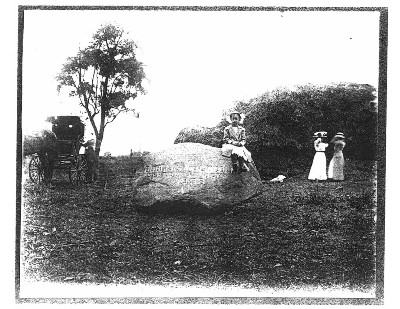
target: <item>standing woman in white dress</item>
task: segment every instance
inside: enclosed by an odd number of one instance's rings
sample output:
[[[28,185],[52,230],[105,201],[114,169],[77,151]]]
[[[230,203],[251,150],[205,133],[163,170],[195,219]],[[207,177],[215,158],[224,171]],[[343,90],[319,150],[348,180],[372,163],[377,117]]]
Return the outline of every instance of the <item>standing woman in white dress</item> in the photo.
[[[345,137],[344,137],[343,133],[339,132],[332,138],[331,143],[335,144],[334,145],[334,153],[329,165],[328,172],[328,176],[329,180],[338,181],[343,181],[344,179],[344,167],[345,163],[343,153],[343,148],[344,148],[346,144],[344,141]]]
[[[323,132],[316,132],[313,137],[315,138],[314,143],[314,147],[316,152],[314,157],[308,178],[310,180],[327,180],[327,174],[326,170],[327,166],[325,151],[325,149],[330,144],[322,142],[327,136],[327,132],[321,131]]]

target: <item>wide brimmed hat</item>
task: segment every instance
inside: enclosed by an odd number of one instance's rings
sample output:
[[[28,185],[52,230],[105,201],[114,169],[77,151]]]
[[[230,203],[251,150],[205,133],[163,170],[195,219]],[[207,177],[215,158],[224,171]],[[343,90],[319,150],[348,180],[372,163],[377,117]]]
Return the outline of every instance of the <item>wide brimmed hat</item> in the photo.
[[[342,132],[338,132],[332,139],[332,141],[340,139],[345,139],[345,137],[343,133]]]
[[[322,138],[327,137],[327,132],[325,131],[318,131],[320,132],[315,132],[313,136],[313,137],[318,138]]]
[[[94,139],[89,139],[91,140],[87,140],[84,144],[86,147],[89,146],[94,146],[95,142]]]
[[[235,114],[239,115],[240,119],[239,123],[242,124],[243,124],[244,118],[245,118],[245,114],[241,113],[237,111],[233,111],[231,112],[226,116],[226,120],[230,123],[232,123],[231,116]]]

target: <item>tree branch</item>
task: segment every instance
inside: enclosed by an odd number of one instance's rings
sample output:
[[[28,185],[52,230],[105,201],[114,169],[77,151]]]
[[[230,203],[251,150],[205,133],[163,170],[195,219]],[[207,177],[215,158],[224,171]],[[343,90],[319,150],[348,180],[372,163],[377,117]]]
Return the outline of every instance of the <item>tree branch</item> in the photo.
[[[116,92],[114,91],[118,88],[117,87],[115,83],[121,81],[122,81],[122,80],[124,73],[118,73],[120,74],[115,77],[114,78],[111,84],[110,88],[110,92]],[[114,90],[113,88],[114,86]]]
[[[97,127],[94,120],[94,116],[96,115],[95,109],[92,114],[91,110],[90,112],[89,106],[90,102],[88,97],[86,95],[86,90],[83,90],[81,94],[80,95],[78,91],[79,98],[82,94],[82,96],[85,102],[84,107],[88,116],[93,129],[97,140],[99,133]],[[82,79],[81,68],[79,68],[78,73],[79,86],[80,85],[82,85]]]
[[[106,127],[106,125],[114,121],[118,115],[122,112],[127,111],[127,109],[120,109],[116,110],[118,111],[117,113],[112,115],[110,120],[109,118],[105,123],[104,127]]]
[[[118,46],[123,34],[122,31],[120,32],[119,33],[117,40],[115,44],[115,46]]]

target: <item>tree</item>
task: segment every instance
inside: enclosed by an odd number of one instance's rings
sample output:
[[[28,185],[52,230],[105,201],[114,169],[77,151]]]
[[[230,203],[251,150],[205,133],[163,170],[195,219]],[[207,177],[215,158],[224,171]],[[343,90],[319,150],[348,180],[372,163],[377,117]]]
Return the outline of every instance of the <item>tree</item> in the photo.
[[[79,51],[75,57],[69,57],[57,77],[59,91],[63,88],[68,88],[70,96],[79,98],[79,104],[83,109],[94,131],[95,137],[95,177],[98,173],[98,160],[106,126],[115,120],[119,114],[131,112],[138,118],[138,113],[133,109],[126,106],[127,100],[136,98],[139,93],[146,94],[145,90],[142,86],[142,82],[146,77],[143,69],[144,65],[136,59],[136,52],[137,46],[135,42],[125,37],[125,31],[119,27],[111,24],[107,24],[99,29],[93,36],[93,41],[84,49]]]

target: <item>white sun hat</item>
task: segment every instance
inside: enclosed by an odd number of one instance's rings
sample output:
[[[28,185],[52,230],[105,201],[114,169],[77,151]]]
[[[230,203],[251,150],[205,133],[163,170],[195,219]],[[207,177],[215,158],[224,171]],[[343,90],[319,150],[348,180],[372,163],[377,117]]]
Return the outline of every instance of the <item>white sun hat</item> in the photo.
[[[233,111],[231,112],[226,116],[226,120],[230,123],[232,123],[231,117],[235,114],[239,115],[240,119],[239,123],[242,124],[243,124],[244,118],[245,118],[245,114],[241,113],[237,111]]]

